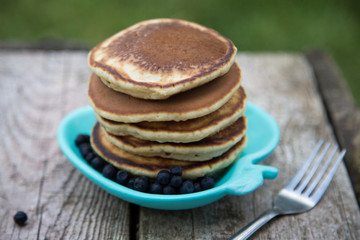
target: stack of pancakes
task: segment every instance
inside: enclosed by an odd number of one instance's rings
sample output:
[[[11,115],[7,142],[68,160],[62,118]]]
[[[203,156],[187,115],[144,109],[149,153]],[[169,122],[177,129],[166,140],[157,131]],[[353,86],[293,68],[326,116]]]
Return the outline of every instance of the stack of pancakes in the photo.
[[[241,85],[241,70],[235,62],[236,49],[232,42],[213,30],[191,22],[175,19],[156,19],[138,23],[112,36],[93,48],[88,55],[89,65],[93,72],[89,80],[89,101],[94,110],[98,120],[93,129],[91,136],[91,143],[95,152],[117,168],[126,170],[132,174],[153,177],[162,169],[168,169],[175,165],[182,166],[184,178],[195,178],[215,173],[233,163],[247,144],[246,134],[247,120],[244,114],[246,106],[246,94]]]

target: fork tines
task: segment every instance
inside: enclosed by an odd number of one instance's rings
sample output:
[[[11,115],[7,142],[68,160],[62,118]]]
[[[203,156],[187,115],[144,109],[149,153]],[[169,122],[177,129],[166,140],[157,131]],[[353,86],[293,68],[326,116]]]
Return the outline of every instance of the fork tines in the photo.
[[[337,145],[331,146],[332,144],[329,142],[324,143],[324,140],[319,141],[314,150],[298,172],[294,176],[285,188],[289,190],[293,190],[300,194],[311,198],[315,201],[319,200],[327,188],[346,152],[346,150],[339,151]]]

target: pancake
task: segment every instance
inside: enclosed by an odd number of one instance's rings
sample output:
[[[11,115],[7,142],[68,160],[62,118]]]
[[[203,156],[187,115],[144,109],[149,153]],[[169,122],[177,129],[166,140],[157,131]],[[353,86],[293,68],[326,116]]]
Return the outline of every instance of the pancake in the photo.
[[[231,41],[213,30],[195,23],[176,19],[153,19],[136,24],[110,37],[92,49],[88,56],[88,63],[93,72],[100,77],[108,87],[135,97],[146,99],[165,99],[177,93],[182,92],[206,83],[226,73],[234,62],[237,49]]]
[[[247,126],[247,119],[245,116],[238,119],[236,122],[217,133],[196,142],[184,143],[169,143],[171,142],[161,143],[152,141],[144,140],[130,136],[116,136],[105,131],[104,133],[108,140],[116,146],[128,152],[138,155],[152,157],[157,156],[165,158],[171,158],[179,160],[194,161],[204,161],[221,155],[242,139],[246,132]]]
[[[126,94],[114,91],[103,84],[101,80],[93,73],[89,80],[89,92],[88,90],[89,103],[98,114],[104,118],[119,122],[130,122],[132,123],[146,121],[181,121],[201,117],[215,111],[227,102],[240,86],[241,82],[241,70],[235,63],[231,68],[228,73],[202,86],[173,96],[165,100],[146,100],[132,97]]]
[[[183,161],[158,157],[145,157],[129,153],[117,147],[110,142],[105,135],[102,127],[97,123],[92,130],[91,139],[91,144],[95,152],[106,161],[119,169],[123,169],[134,175],[143,175],[155,178],[158,172],[163,169],[169,169],[174,166],[181,166],[183,170],[183,177],[187,179],[193,179],[207,175],[213,174],[233,163],[239,156],[246,146],[247,142],[247,136],[243,137],[239,142],[222,155],[207,161]]]
[[[246,108],[246,94],[243,88],[241,86],[228,102],[221,107],[221,108],[214,112],[202,117],[179,122],[171,121],[151,122],[127,123],[115,122],[101,117],[97,114],[97,118],[101,125],[104,126],[107,131],[115,135],[130,135],[142,139],[160,142],[180,142],[182,143],[198,141],[219,131],[235,122],[239,118],[244,115]]]

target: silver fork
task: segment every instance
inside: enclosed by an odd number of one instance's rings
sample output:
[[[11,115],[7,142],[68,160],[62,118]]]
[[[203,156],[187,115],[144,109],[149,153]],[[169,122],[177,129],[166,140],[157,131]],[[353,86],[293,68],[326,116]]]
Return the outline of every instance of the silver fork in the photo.
[[[282,215],[302,213],[311,209],[317,204],[322,197],[333,177],[347,150],[343,150],[339,153],[337,145],[330,151],[330,144],[328,141],[325,145],[323,140],[320,140],[313,151],[301,168],[284,188],[277,195],[272,209],[266,211],[249,224],[243,228],[229,239],[243,240],[249,237],[266,223],[278,215]],[[320,169],[318,169],[323,159],[327,159]],[[330,166],[333,161],[335,161],[331,167]]]

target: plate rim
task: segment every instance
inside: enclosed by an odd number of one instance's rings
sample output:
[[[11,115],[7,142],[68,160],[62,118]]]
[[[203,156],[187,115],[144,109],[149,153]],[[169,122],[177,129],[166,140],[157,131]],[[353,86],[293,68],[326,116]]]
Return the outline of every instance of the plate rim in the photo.
[[[102,174],[90,166],[84,159],[79,157],[72,149],[65,135],[66,129],[72,121],[83,114],[94,114],[93,110],[89,105],[74,110],[66,115],[60,122],[57,132],[57,139],[61,150],[68,160],[84,175],[93,182],[111,194],[126,201],[131,202],[146,207],[158,209],[172,210],[189,209],[205,205],[215,201],[229,194],[234,195],[243,195],[253,191],[262,185],[264,179],[270,179],[275,178],[278,174],[278,169],[272,166],[259,165],[258,163],[271,154],[278,144],[280,137],[280,133],[278,125],[271,115],[251,102],[247,101],[247,108],[254,109],[265,117],[267,122],[272,126],[274,135],[271,139],[271,143],[267,144],[267,148],[244,156],[239,156],[243,161],[247,161],[248,167],[259,168],[260,174],[258,183],[245,191],[236,191],[235,187],[227,182],[221,185],[208,190],[189,194],[166,195],[146,193],[141,192],[128,188],[102,176]],[[193,201],[205,198],[209,198],[210,202],[206,201],[206,204],[193,204],[193,206],[179,206],[169,207],[170,204],[192,200]]]

